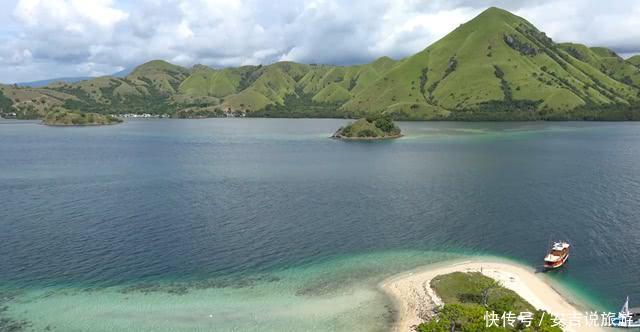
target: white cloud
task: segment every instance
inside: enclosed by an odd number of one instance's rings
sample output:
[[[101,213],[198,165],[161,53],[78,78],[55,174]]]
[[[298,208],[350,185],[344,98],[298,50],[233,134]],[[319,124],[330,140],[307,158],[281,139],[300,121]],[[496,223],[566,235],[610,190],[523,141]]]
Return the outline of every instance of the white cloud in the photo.
[[[478,11],[468,7],[449,9],[429,13],[413,12],[408,8],[401,8],[395,7],[384,15],[382,19],[384,23],[381,30],[377,33],[377,39],[369,49],[372,53],[379,54],[393,54],[400,55],[409,54],[426,47],[425,40],[432,41],[438,40],[454,29],[461,23],[469,20],[477,15]]]
[[[279,60],[291,60],[309,63],[328,63],[341,64],[362,63],[384,55],[400,58],[419,51],[489,6],[494,5],[513,11],[529,20],[558,41],[573,41],[610,47],[625,54],[637,53],[640,48],[640,3],[630,0],[602,2],[597,0],[536,1],[479,0],[430,0],[312,0],[308,1],[284,0],[273,2],[258,0],[152,0],[126,1],[100,0],[19,0],[14,3],[0,2],[0,11],[12,13],[13,21],[0,27],[0,81],[7,82],[41,79],[59,76],[79,76],[111,73],[152,59],[161,58],[186,66],[198,63],[219,66],[268,63]]]
[[[63,27],[64,30],[71,31],[81,30],[88,26],[97,26],[105,28],[111,27],[128,17],[127,13],[114,7],[112,0],[93,0],[89,1],[83,0],[19,0],[13,12],[15,16],[18,20],[31,27],[38,26],[45,28],[58,28]]]
[[[32,54],[30,50],[26,49],[21,49],[23,50],[14,50],[13,54],[10,60],[10,62],[14,64],[18,64],[26,62],[31,60],[32,58]]]
[[[516,11],[517,14],[526,18],[556,40],[564,42],[569,41],[584,43],[593,46],[603,46],[612,48],[622,53],[627,52],[640,52],[640,3],[636,1],[575,1],[551,2],[540,5],[522,8]]]

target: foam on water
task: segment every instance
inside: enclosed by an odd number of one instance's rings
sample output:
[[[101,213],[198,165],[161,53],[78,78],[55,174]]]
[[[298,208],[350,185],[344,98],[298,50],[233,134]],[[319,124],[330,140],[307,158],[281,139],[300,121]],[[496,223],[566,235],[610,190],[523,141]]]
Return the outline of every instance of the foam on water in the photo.
[[[551,133],[564,133],[603,130],[606,126],[595,127],[591,126],[587,126],[581,123],[572,123],[550,126],[546,123],[542,122],[520,122],[504,124],[505,123],[464,123],[464,127],[457,123],[438,123],[430,125],[424,125],[423,123],[401,122],[400,124],[405,134],[399,141],[403,141],[440,140],[449,141],[454,140],[467,143],[473,142],[475,140],[518,139],[523,139]]]

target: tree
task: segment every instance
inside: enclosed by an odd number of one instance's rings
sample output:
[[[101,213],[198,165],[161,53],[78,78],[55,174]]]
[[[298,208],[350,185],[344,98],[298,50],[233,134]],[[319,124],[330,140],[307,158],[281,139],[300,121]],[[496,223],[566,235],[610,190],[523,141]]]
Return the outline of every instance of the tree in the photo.
[[[485,306],[486,307],[488,306],[489,294],[492,289],[495,289],[501,287],[500,283],[494,279],[490,278],[480,278],[482,279],[477,279],[477,285],[476,285],[480,290],[481,288],[481,305]]]
[[[6,113],[10,111],[11,110],[13,105],[13,101],[9,98],[5,96],[1,90],[0,91],[0,113]]]

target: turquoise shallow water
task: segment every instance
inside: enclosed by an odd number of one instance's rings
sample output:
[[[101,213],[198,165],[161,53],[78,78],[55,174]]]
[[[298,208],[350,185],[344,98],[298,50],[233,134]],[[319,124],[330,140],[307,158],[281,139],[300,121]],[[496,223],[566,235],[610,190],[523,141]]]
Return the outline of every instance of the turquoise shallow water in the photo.
[[[625,295],[640,299],[637,286],[640,269],[637,219],[640,195],[640,126],[634,123],[400,123],[407,137],[383,142],[342,142],[326,138],[343,120],[214,119],[210,120],[135,120],[116,126],[89,128],[48,128],[32,122],[0,121],[0,291],[0,315],[8,325],[23,322],[27,330],[87,331],[274,330],[385,330],[394,318],[388,300],[375,287],[383,277],[432,262],[486,254],[510,258],[533,267],[538,266],[551,236],[571,240],[575,250],[567,267],[549,276],[565,289],[601,309],[616,309]]]
[[[258,274],[241,274],[223,277],[186,280],[159,280],[151,282],[139,282],[107,287],[96,287],[73,285],[27,289],[10,294],[6,316],[17,322],[29,322],[24,326],[29,330],[96,331],[284,331],[350,331],[357,329],[368,331],[387,331],[397,318],[392,304],[378,288],[381,281],[397,273],[433,264],[472,259],[503,259],[498,257],[477,254],[471,255],[455,251],[445,252],[413,251],[406,250],[328,258],[315,263]],[[567,282],[554,285],[563,293],[589,308],[599,308],[588,295]]]
[[[322,262],[260,274],[231,276],[224,278],[172,281],[161,281],[101,288],[55,287],[27,290],[15,297],[20,300],[10,303],[9,316],[34,322],[30,327],[40,331],[48,327],[60,330],[104,331],[123,330],[150,331],[212,330],[229,331],[259,330],[264,331],[294,331],[315,330],[322,331],[351,330],[358,326],[366,330],[376,331],[385,330],[394,319],[389,302],[378,290],[376,286],[380,279],[397,271],[407,269],[448,257],[453,258],[458,256],[451,254],[406,251],[332,258]]]

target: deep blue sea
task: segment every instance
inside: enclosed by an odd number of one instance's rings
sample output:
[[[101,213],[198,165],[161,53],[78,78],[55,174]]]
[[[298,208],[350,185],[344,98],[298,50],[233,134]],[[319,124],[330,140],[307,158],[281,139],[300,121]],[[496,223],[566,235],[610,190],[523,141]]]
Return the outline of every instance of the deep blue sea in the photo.
[[[372,142],[346,142],[327,138],[347,120],[295,119],[237,119],[171,120],[149,119],[102,127],[47,127],[31,121],[0,120],[0,309],[0,318],[29,330],[79,331],[160,330],[172,331],[315,330],[385,330],[393,318],[388,301],[374,286],[384,277],[428,263],[451,258],[481,255],[505,257],[536,268],[540,265],[551,238],[571,241],[574,250],[567,266],[549,277],[602,309],[617,309],[627,295],[640,306],[640,123],[544,122],[498,123],[399,122],[406,136],[396,140]]]

